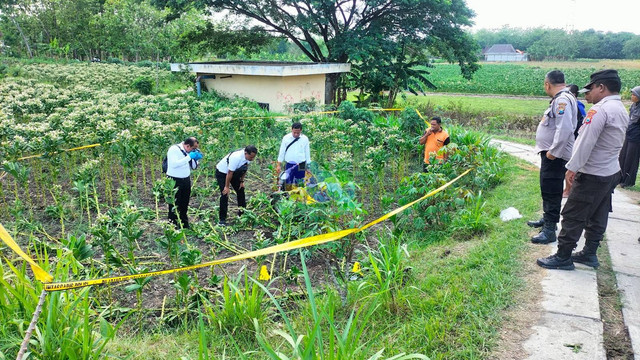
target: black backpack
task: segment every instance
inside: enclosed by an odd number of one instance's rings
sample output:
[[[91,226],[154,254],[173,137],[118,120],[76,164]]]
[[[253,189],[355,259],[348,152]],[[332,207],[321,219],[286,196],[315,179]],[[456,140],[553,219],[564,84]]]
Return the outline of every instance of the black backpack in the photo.
[[[162,171],[165,175],[167,173],[168,167],[168,161],[167,156],[165,156],[162,161]],[[189,155],[185,152],[185,151],[178,147],[185,156]],[[176,145],[175,145],[173,146],[178,146]]]

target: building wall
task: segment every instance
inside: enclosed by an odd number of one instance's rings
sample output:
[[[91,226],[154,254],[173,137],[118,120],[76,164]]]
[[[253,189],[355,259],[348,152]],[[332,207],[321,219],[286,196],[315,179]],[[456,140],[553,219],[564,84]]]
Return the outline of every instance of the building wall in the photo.
[[[319,104],[324,104],[325,80],[325,74],[313,75],[287,76],[282,77],[270,76],[260,76],[232,75],[216,74],[216,79],[207,79],[203,80],[207,88],[227,96],[231,96],[235,95],[248,98],[261,103],[268,103],[270,111],[282,112],[286,112],[290,106],[296,103],[313,98]]]
[[[503,61],[507,62],[512,61],[514,62],[519,61],[528,61],[528,56],[525,54],[485,54],[485,60],[488,61]]]

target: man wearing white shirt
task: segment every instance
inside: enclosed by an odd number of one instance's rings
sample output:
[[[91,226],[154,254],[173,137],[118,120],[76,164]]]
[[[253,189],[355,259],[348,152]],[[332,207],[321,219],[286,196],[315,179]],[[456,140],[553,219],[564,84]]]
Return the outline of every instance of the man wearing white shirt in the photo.
[[[191,191],[191,186],[190,173],[192,169],[196,169],[198,165],[198,161],[203,157],[202,153],[198,150],[199,143],[195,137],[189,137],[181,143],[173,145],[168,149],[167,156],[167,176],[171,178],[175,181],[175,188],[178,189],[175,196],[175,206],[177,209],[177,215],[173,204],[169,204],[169,210],[168,214],[169,220],[178,226],[178,214],[182,228],[189,228],[187,212]]]
[[[238,200],[238,206],[245,209],[246,205],[244,182],[244,178],[250,162],[253,161],[257,153],[257,148],[251,144],[242,149],[236,150],[226,155],[216,166],[216,177],[221,193],[219,215],[219,225],[225,226],[227,217],[228,207],[228,195],[230,191],[230,186],[232,186],[236,192]],[[241,214],[242,210],[238,213]]]
[[[283,137],[281,144],[276,167],[276,173],[280,175],[281,167],[281,163],[285,161],[285,171],[288,175],[284,183],[290,187],[293,184],[299,184],[304,181],[306,166],[310,161],[310,151],[309,140],[307,136],[302,134],[302,126],[300,122],[296,122],[292,124],[292,131]]]

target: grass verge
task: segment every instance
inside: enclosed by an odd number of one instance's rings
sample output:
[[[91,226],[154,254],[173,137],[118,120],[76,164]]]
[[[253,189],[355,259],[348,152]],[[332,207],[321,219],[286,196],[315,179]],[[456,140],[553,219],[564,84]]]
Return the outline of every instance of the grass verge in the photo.
[[[622,311],[622,305],[617,285],[616,277],[612,267],[610,255],[607,242],[603,241],[598,251],[598,257],[601,264],[597,272],[597,278],[600,310],[603,326],[603,332],[604,346],[608,360],[620,360],[633,359],[634,356],[628,330],[624,323]]]

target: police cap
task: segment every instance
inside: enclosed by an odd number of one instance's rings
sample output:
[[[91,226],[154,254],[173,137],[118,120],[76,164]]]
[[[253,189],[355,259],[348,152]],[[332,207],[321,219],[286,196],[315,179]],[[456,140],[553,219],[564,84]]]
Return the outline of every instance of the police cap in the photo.
[[[607,69],[606,70],[602,70],[594,73],[590,75],[590,82],[583,87],[578,93],[585,93],[590,91],[594,83],[598,81],[605,80],[615,80],[621,83],[621,80],[616,69]]]

